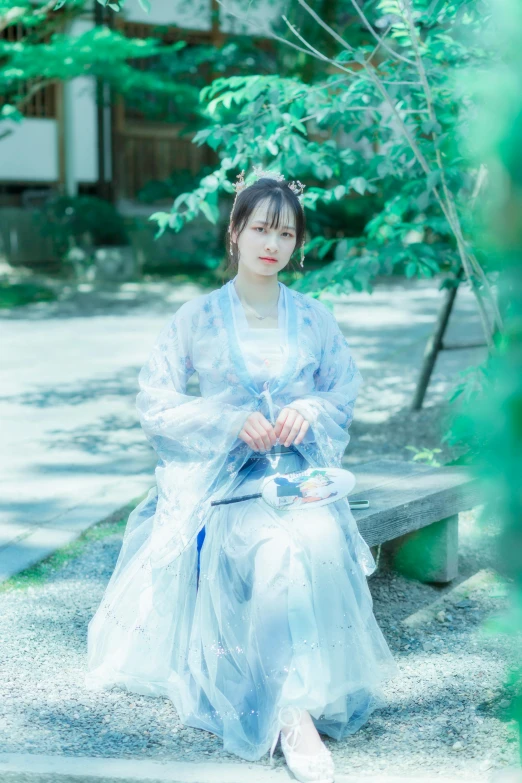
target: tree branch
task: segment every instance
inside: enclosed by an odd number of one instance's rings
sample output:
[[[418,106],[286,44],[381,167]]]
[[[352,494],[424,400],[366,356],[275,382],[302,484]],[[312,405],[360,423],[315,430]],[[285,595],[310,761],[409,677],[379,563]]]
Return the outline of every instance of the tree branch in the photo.
[[[487,291],[495,312],[495,317],[499,329],[503,330],[503,322],[487,277],[475,257],[470,255],[466,252],[465,245],[461,224],[453,197],[448,186],[440,150],[436,143],[437,139],[433,129],[431,134],[434,144],[436,160],[441,176],[441,180],[447,204],[453,216],[454,231],[457,241],[460,257],[470,286],[474,289],[484,330],[489,347],[492,348],[491,335],[491,325],[479,292],[475,285],[471,275],[470,263],[479,275]],[[426,100],[431,120],[436,123],[437,119],[433,105],[433,100],[431,90],[420,51],[417,32],[413,20],[411,11],[410,0],[401,0],[415,53],[416,61]]]
[[[377,33],[355,0],[350,0],[354,8],[366,27],[379,43],[379,46],[385,49],[396,58],[410,65],[414,65],[414,62],[408,58],[393,50],[385,44],[383,39]],[[392,26],[391,24],[389,30]]]

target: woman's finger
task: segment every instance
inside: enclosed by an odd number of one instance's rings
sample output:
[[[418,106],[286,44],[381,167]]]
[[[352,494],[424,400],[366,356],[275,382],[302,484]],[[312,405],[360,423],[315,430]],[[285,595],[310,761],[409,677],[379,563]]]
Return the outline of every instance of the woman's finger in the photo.
[[[251,449],[256,451],[259,449],[258,448],[252,436],[246,432],[244,428],[243,428],[239,435],[239,438],[243,440]]]
[[[291,429],[296,418],[300,416],[298,412],[292,409],[286,409],[288,412],[284,420],[283,426],[279,434],[279,438],[281,443],[285,443],[287,438],[291,431]]]
[[[305,419],[302,424],[299,432],[295,440],[294,441],[294,445],[297,445],[302,442],[306,433],[308,430],[310,425],[308,421]]]
[[[290,432],[287,438],[284,443],[285,446],[288,446],[292,444],[300,430],[303,421],[304,421],[303,417],[298,414],[298,418],[291,427]]]
[[[256,441],[261,449],[263,448],[267,450],[271,449],[271,445],[269,434],[265,429],[262,424],[256,422],[253,426],[256,432]]]
[[[260,427],[255,417],[249,417],[245,423],[244,422],[243,431],[249,438],[250,442],[246,441],[248,445],[255,444],[256,450],[262,449],[263,447],[259,437],[259,431],[258,427]]]

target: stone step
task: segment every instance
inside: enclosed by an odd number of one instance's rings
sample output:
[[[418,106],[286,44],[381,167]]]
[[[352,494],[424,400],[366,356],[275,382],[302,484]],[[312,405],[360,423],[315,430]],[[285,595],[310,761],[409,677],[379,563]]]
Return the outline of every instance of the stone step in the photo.
[[[209,762],[199,763],[108,758],[72,757],[21,754],[0,754],[0,780],[4,783],[138,783],[147,781],[152,783],[287,783],[294,779],[286,766],[273,769],[267,766],[246,762]],[[488,774],[474,773],[460,777],[448,777],[430,774],[419,770],[408,773],[368,775],[360,774],[336,774],[335,783],[461,783],[467,781],[493,783],[520,783],[520,770],[504,770]]]

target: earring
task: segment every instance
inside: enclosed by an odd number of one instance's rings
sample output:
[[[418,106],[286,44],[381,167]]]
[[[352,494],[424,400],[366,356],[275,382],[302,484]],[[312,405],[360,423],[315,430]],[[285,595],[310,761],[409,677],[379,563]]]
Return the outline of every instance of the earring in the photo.
[[[303,243],[301,245],[301,255],[300,266],[303,267],[304,265],[304,260],[305,256],[304,251],[304,240]]]

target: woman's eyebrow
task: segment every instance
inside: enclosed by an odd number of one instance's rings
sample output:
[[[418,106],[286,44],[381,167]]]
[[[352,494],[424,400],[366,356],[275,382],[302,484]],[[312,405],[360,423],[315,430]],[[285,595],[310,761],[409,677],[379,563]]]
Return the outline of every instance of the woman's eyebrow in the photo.
[[[252,222],[259,223],[260,223],[264,225],[268,225],[268,221],[264,221],[259,219],[256,219]],[[282,228],[286,228],[288,229],[295,230],[295,228],[294,226],[284,225],[286,226],[282,226]]]

